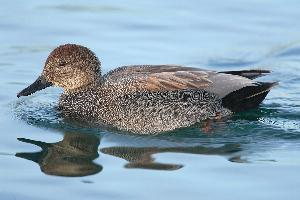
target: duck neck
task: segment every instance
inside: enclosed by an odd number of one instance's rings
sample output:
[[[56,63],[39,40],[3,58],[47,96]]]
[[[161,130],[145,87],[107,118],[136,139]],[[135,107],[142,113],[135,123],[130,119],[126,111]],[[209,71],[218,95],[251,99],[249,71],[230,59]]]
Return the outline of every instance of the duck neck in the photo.
[[[82,91],[93,89],[97,88],[101,86],[101,78],[99,78],[101,77],[97,78],[87,84],[83,85],[80,86],[75,88],[70,89],[66,89],[65,87],[64,93],[67,94],[76,93]]]

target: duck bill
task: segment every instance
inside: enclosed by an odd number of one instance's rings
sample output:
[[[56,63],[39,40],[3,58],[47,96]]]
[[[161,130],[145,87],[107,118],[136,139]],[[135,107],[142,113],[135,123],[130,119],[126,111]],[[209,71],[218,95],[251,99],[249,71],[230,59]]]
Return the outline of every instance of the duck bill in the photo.
[[[39,76],[37,80],[26,88],[19,92],[17,95],[18,98],[22,96],[27,96],[32,94],[38,91],[46,88],[53,85],[51,84],[53,83],[48,82],[42,74],[41,76]]]

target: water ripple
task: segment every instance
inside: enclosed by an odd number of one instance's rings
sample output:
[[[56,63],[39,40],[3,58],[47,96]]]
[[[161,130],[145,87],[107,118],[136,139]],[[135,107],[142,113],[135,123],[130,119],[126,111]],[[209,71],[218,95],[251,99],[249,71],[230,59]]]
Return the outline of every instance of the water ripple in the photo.
[[[50,9],[69,12],[86,12],[93,13],[110,12],[122,11],[125,9],[120,7],[109,5],[88,5],[84,4],[86,5],[64,4],[59,4],[61,5],[46,6],[38,7],[38,9]]]

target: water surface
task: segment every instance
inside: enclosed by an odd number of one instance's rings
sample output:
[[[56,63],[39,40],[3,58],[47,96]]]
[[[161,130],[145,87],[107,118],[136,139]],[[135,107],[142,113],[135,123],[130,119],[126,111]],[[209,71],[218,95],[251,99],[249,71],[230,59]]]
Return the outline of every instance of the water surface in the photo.
[[[214,0],[206,1],[191,0],[187,1],[173,0],[157,1],[57,1],[45,2],[19,1],[4,2],[0,8],[0,120],[1,124],[0,147],[0,199],[149,199],[299,199],[300,168],[300,100],[300,66],[300,3],[296,1],[247,0],[242,2],[233,0],[222,2]],[[62,43],[76,43],[89,47],[98,55],[102,63],[104,73],[118,66],[130,64],[179,64],[217,70],[229,70],[253,68],[269,69],[273,71],[272,75],[261,79],[266,81],[275,80],[280,81],[280,85],[271,92],[260,108],[214,123],[210,132],[206,133],[195,127],[181,129],[167,134],[151,136],[139,136],[98,129],[87,128],[75,123],[67,122],[59,116],[55,108],[61,89],[49,88],[28,97],[17,99],[16,94],[35,79],[40,73],[46,58],[52,49]]]

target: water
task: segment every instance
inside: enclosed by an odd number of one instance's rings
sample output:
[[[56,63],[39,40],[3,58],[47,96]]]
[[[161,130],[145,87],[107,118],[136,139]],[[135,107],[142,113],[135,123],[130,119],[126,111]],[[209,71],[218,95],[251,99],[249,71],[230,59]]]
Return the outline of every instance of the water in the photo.
[[[42,2],[31,0],[27,1],[6,1],[0,8],[0,120],[1,124],[0,147],[0,199],[161,199],[299,199],[300,168],[300,103],[299,99],[300,87],[300,46],[299,1],[267,1],[249,0],[243,2],[232,0],[222,2],[214,0],[206,1],[191,0],[187,1],[174,0],[156,1],[60,1]],[[78,43],[90,48],[101,58],[104,73],[118,66],[129,64],[180,64],[218,70],[228,70],[252,68],[271,69],[273,74],[261,80],[280,80],[280,85],[271,92],[262,106],[258,109],[236,115],[230,119],[213,124],[210,133],[204,133],[198,128],[184,128],[168,134],[153,136],[137,136],[96,129],[85,128],[60,118],[56,112],[55,107],[59,94],[63,91],[57,88],[49,88],[29,97],[17,99],[16,94],[35,79],[41,71],[46,58],[52,49],[62,43]]]

